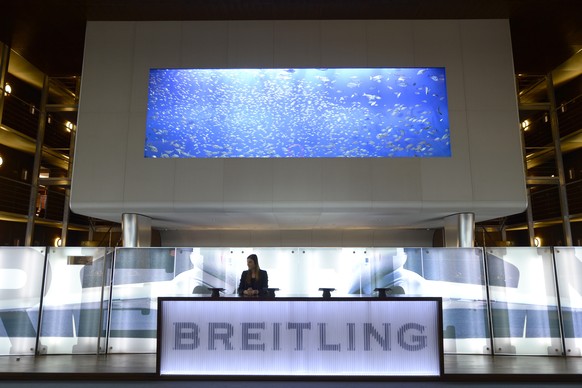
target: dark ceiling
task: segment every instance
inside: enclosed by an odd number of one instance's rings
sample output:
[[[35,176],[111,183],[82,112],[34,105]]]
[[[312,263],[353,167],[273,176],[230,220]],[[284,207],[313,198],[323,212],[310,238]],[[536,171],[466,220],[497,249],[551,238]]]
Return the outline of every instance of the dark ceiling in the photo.
[[[77,75],[81,74],[85,25],[87,20],[182,20],[341,19],[464,19],[509,18],[511,27],[516,73],[545,74],[552,70],[582,48],[582,1],[577,0],[232,0],[3,0],[0,9],[0,39],[42,71],[52,77]]]

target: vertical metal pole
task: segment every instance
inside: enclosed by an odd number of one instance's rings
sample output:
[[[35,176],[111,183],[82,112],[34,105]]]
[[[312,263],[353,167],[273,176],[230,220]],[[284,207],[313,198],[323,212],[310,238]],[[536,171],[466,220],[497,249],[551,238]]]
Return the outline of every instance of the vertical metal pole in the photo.
[[[530,247],[534,247],[535,245],[535,233],[533,217],[533,213],[531,203],[532,201],[531,196],[531,192],[530,188],[527,188],[527,200],[528,202],[526,210],[527,219],[528,233],[530,243]]]
[[[568,204],[567,199],[566,185],[561,147],[559,128],[559,124],[557,115],[555,94],[552,75],[550,72],[547,76],[547,84],[548,96],[550,104],[550,121],[555,153],[556,166],[558,171],[559,183],[559,197],[563,230],[564,237],[566,246],[572,246],[572,237]]]
[[[2,122],[3,112],[4,103],[5,97],[4,89],[6,81],[6,76],[8,69],[9,60],[10,52],[10,48],[4,44],[0,42],[0,85],[0,123]]]
[[[62,246],[67,246],[67,239],[69,222],[70,212],[70,188],[71,182],[74,156],[76,133],[76,125],[74,125],[70,133],[69,157],[67,174],[68,180],[68,185],[65,189],[65,193],[63,213],[63,221],[62,225],[61,238]],[[79,80],[77,79],[75,91],[75,96],[79,96]],[[75,102],[77,102],[76,97],[75,98]]]
[[[526,216],[528,232],[529,240],[531,247],[535,246],[535,234],[533,217],[532,206],[531,189],[528,187],[526,187],[527,201]],[[522,150],[523,157],[524,163],[524,171],[526,178],[528,174],[527,167],[527,153],[525,143],[525,139],[524,130],[520,129],[521,134]]]
[[[36,201],[38,194],[40,169],[42,157],[42,149],[44,141],[44,137],[46,128],[46,117],[47,115],[46,108],[48,96],[49,82],[48,76],[45,75],[43,81],[43,86],[41,98],[39,123],[38,125],[38,129],[33,170],[31,180],[31,190],[29,202],[28,217],[25,240],[25,246],[31,246],[33,241],[34,223],[36,215]]]
[[[42,284],[38,310],[37,329],[35,344],[35,354],[37,355],[42,353],[41,345],[40,340],[42,329],[42,322],[44,306],[44,297],[47,284],[48,263],[49,257],[49,248],[45,248],[44,253],[44,262],[42,280]]]
[[[490,288],[489,274],[488,257],[485,246],[482,250],[484,277],[486,295],[487,317],[487,321],[490,337],[490,343],[491,355],[495,357],[494,334],[493,317],[492,315],[493,313],[491,297]]]
[[[551,254],[553,270],[556,295],[556,304],[560,334],[562,350],[562,356],[566,356],[567,354],[565,332],[564,321],[560,295],[560,290],[556,258],[556,248],[552,246],[551,250]]]
[[[63,219],[61,235],[62,246],[67,246],[67,238],[69,222],[70,210],[70,182],[72,175],[73,162],[74,154],[74,149],[76,134],[75,127],[71,131],[71,136],[70,141],[69,152],[68,171],[67,176],[69,181],[68,185],[65,190],[65,195],[63,213]]]

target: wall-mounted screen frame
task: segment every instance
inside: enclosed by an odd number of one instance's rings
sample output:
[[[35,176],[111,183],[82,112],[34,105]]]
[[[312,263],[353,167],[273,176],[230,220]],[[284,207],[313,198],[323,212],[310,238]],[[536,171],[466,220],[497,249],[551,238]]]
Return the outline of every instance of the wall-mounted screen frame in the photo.
[[[324,68],[246,69],[150,69],[144,154],[146,158],[408,158],[451,157],[449,120],[445,68]]]

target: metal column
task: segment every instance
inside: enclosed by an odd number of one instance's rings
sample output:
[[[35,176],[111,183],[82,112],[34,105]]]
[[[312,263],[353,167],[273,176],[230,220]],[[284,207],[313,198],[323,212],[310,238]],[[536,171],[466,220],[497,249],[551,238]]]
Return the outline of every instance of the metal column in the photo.
[[[474,242],[475,228],[474,213],[459,213],[444,218],[445,247],[474,247]]]
[[[559,183],[558,189],[564,238],[566,246],[573,246],[569,211],[567,198],[566,185],[563,162],[559,129],[554,88],[551,72],[547,77],[547,88],[550,105],[550,118],[551,130],[555,154],[556,165],[558,173]]]
[[[40,170],[42,158],[42,150],[44,142],[44,138],[46,127],[47,116],[46,107],[48,98],[49,84],[49,78],[45,74],[43,81],[43,86],[41,98],[39,123],[36,141],[35,157],[31,181],[31,190],[29,202],[28,217],[25,240],[25,246],[30,246],[32,245],[36,212],[36,202],[38,194],[39,180]]]
[[[2,122],[4,102],[5,96],[4,89],[6,81],[6,76],[8,69],[9,60],[10,54],[10,48],[6,45],[0,42],[0,89],[0,123]]]
[[[151,247],[151,218],[141,215],[133,213],[124,213],[122,216],[122,225],[123,247]]]

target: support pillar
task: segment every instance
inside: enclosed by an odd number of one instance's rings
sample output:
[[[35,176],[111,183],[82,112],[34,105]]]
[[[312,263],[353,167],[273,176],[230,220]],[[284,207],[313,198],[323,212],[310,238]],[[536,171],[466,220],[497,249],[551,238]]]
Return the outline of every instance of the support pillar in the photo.
[[[2,121],[3,111],[5,95],[6,74],[7,74],[10,55],[10,48],[6,45],[0,42],[0,124]]]
[[[570,217],[566,186],[566,181],[563,162],[563,158],[561,148],[561,140],[559,130],[559,126],[552,73],[549,73],[547,77],[547,84],[548,96],[550,103],[550,118],[551,130],[553,141],[557,171],[558,172],[559,184],[558,189],[563,231],[565,243],[565,246],[572,246],[573,242],[570,221]]]
[[[459,213],[444,218],[444,233],[445,247],[474,247],[474,242],[475,228],[474,213]]]
[[[45,75],[43,79],[43,87],[41,96],[39,120],[36,141],[33,170],[31,178],[31,191],[29,199],[28,218],[25,239],[25,246],[31,246],[33,242],[33,237],[36,215],[36,202],[39,189],[40,171],[42,156],[42,148],[43,148],[47,117],[47,112],[46,107],[48,98],[49,86],[49,78]]]
[[[151,247],[151,218],[141,215],[133,213],[124,213],[122,216],[122,233],[123,247]]]

